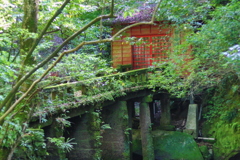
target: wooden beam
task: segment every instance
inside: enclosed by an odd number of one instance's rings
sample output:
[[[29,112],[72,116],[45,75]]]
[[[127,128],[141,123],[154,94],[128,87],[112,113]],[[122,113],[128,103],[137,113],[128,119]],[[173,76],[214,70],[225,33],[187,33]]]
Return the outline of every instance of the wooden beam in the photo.
[[[196,137],[196,139],[209,140],[215,140],[215,138],[211,138],[203,137]]]

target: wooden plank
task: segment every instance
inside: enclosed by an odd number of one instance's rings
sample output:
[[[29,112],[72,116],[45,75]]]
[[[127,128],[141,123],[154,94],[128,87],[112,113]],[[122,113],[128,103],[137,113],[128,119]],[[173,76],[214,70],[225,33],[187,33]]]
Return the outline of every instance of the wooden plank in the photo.
[[[112,51],[112,55],[117,55],[122,54],[122,50],[118,49],[116,51],[116,49]]]
[[[113,45],[112,49],[117,50],[122,48],[122,45]]]
[[[124,65],[131,64],[133,62],[129,61],[125,61],[121,64]]]
[[[127,54],[131,54],[131,49],[123,49],[122,51],[123,55]]]
[[[116,41],[112,42],[112,44],[113,46],[117,46],[122,45],[122,40],[120,41]]]
[[[113,55],[112,58],[114,59],[121,58],[123,56],[121,55]]]
[[[197,137],[196,139],[209,140],[215,140],[215,138],[211,138],[203,137]]]
[[[121,57],[127,58],[131,58],[132,56],[133,55],[129,52],[128,54],[123,54],[123,56]]]
[[[130,57],[123,57],[122,60],[125,61],[131,61],[132,58]]]

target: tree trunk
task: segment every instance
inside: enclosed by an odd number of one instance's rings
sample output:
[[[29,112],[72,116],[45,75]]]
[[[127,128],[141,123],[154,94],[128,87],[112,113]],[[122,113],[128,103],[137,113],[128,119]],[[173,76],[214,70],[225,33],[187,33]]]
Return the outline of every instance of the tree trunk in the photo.
[[[38,18],[37,20],[38,14],[38,10],[39,0],[24,0],[24,16],[22,26],[23,29],[27,29],[29,33],[36,33],[37,31],[37,26]],[[24,55],[26,55],[32,46],[33,42],[33,39],[31,38],[24,39],[21,37],[20,45],[20,49],[22,50],[21,54]],[[30,55],[31,56],[26,57],[26,59],[24,60],[22,65],[24,66],[26,65],[30,65],[34,64],[34,57]]]
[[[24,9],[23,7],[24,12],[24,16],[22,26],[22,28],[27,30],[28,32],[32,33],[36,33],[37,31],[37,23],[38,19],[37,18],[38,12],[38,8],[39,0],[24,0]],[[25,76],[25,70],[27,66],[31,66],[35,64],[34,58],[32,55],[28,56],[27,55],[28,52],[32,46],[33,42],[33,38],[26,38],[20,37],[20,52],[21,58],[24,57],[24,59],[22,59],[21,70],[19,73],[18,81],[24,74]],[[15,117],[18,117],[21,122],[19,122],[19,125],[24,123],[28,121],[29,115],[28,116],[31,107],[25,107],[21,110],[24,110],[24,112],[19,111],[19,114],[16,114]],[[11,148],[7,148],[3,147],[0,151],[0,159],[3,160],[9,160],[12,158],[12,154],[10,154],[15,147]],[[33,81],[34,80],[30,78],[22,85],[24,86],[20,88],[21,92],[26,92],[26,91]],[[15,143],[18,143],[21,138],[22,137],[17,137]],[[30,105],[27,106],[31,106],[31,103]],[[14,97],[13,100],[15,100]],[[22,131],[25,132],[25,131],[26,130]],[[11,104],[10,102],[9,105]]]

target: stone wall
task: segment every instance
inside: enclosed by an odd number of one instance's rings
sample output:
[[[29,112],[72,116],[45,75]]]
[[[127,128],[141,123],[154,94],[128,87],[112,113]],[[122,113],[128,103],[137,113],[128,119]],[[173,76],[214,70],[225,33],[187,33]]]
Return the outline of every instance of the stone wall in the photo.
[[[90,112],[71,119],[72,121],[72,127],[66,131],[68,132],[67,134],[72,138],[74,138],[74,142],[78,143],[74,146],[74,148],[67,156],[69,160],[92,160],[98,158],[96,157],[101,157],[101,155],[99,145],[99,141],[98,137],[100,137],[100,125],[98,120],[98,116],[99,116],[97,112]]]
[[[105,124],[109,124],[111,128],[111,129],[104,130],[102,136],[103,136],[101,150],[102,148],[102,159],[107,160],[129,160],[131,156],[130,155],[130,136],[131,136],[127,130],[129,127],[128,110],[126,101],[119,101],[112,105],[107,107],[104,107],[102,113],[102,120],[103,120]]]

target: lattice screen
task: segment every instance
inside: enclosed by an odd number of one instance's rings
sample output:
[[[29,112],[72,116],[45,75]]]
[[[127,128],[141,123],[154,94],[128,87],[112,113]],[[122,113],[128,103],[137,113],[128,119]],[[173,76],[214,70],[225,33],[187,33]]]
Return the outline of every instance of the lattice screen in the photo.
[[[146,36],[142,37],[140,36],[137,38],[142,38],[143,43],[140,45],[134,45],[133,48],[133,69],[144,68],[146,68],[153,65],[153,62],[166,61],[168,60],[167,51],[169,51],[170,46],[169,37],[168,35],[155,35],[150,36]]]

